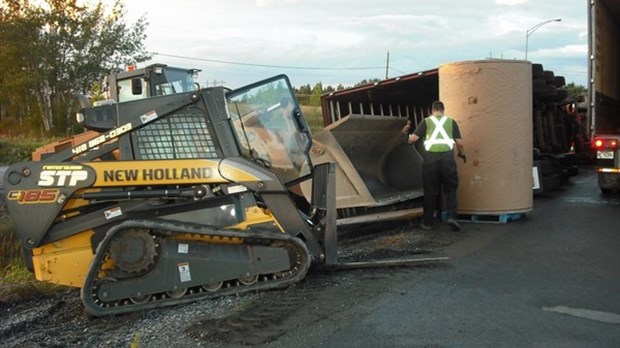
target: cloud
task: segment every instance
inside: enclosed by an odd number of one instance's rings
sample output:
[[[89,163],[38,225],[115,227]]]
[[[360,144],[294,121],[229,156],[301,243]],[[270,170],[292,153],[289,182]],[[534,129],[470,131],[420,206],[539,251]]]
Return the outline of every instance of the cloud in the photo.
[[[540,56],[549,57],[559,57],[557,56],[566,57],[585,57],[588,51],[588,47],[584,44],[585,45],[567,45],[555,48],[551,48],[543,49],[538,50],[536,54]]]
[[[527,0],[495,0],[495,3],[499,5],[504,5],[511,6],[520,5],[525,3],[529,1]]]
[[[299,2],[301,0],[256,0],[255,3],[256,7],[271,7],[290,4]]]
[[[360,1],[356,0],[242,0],[221,2],[214,6],[209,2],[194,0],[178,0],[178,6],[170,6],[169,2],[161,0],[125,0],[130,21],[147,12],[147,50],[182,56],[272,65],[316,67],[365,67],[386,65],[386,52],[390,51],[390,66],[407,73],[435,68],[444,63],[454,61],[484,59],[490,56],[523,59],[525,51],[525,30],[550,18],[562,18],[562,22],[546,25],[529,38],[529,55],[547,65],[562,61],[562,66],[585,66],[587,35],[586,3],[561,0],[538,2],[522,0],[472,0],[464,3],[459,0],[437,0],[424,2],[407,0]],[[233,82],[240,81],[251,82],[250,78],[256,75],[287,73],[295,83],[333,83],[358,82],[365,78],[385,76],[385,69],[342,71],[273,69],[210,63],[187,59],[173,64],[202,68],[204,75]]]

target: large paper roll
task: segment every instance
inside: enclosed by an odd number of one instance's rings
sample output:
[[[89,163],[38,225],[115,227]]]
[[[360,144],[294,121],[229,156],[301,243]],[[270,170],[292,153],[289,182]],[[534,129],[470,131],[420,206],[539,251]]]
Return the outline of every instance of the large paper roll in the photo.
[[[533,204],[533,188],[532,169],[533,163],[532,126],[532,86],[531,63],[526,61],[498,60],[486,60],[482,61],[468,61],[445,64],[439,67],[439,95],[445,106],[445,113],[455,119],[461,131],[467,154],[467,163],[457,160],[459,173],[458,210],[460,214],[499,214],[531,211]]]

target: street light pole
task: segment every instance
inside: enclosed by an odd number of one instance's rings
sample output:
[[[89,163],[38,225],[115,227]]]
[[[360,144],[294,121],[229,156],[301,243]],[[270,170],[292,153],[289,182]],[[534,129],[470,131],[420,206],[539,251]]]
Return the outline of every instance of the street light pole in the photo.
[[[525,60],[527,60],[528,50],[528,46],[529,36],[531,35],[538,29],[544,25],[553,22],[559,22],[561,21],[560,17],[555,19],[551,19],[541,22],[530,28],[526,30],[526,35],[525,56]]]

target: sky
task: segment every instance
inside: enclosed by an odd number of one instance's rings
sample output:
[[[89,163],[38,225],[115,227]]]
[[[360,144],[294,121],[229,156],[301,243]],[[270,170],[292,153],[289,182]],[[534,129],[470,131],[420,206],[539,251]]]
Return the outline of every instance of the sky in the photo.
[[[139,66],[157,62],[175,66],[202,69],[197,82],[204,86],[216,83],[235,88],[279,74],[286,74],[294,86],[322,84],[351,86],[365,79],[379,78],[392,77],[438,68],[442,64],[463,61],[493,59],[525,59],[526,31],[547,20],[558,18],[562,21],[544,24],[529,34],[527,60],[543,64],[544,69],[565,77],[567,81],[586,86],[587,76],[587,0],[327,0],[233,0],[225,1],[203,0],[124,0],[127,23],[133,23],[142,15],[148,20],[146,50],[156,53],[152,60]]]

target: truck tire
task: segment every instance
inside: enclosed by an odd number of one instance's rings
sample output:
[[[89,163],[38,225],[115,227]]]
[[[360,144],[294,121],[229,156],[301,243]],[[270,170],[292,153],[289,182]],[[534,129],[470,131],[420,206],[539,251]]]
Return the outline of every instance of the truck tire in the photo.
[[[543,65],[541,64],[532,64],[532,73],[533,79],[541,79],[544,77],[543,72]]]
[[[543,77],[547,84],[555,86],[555,76],[553,71],[544,71],[543,73],[544,77]]]

